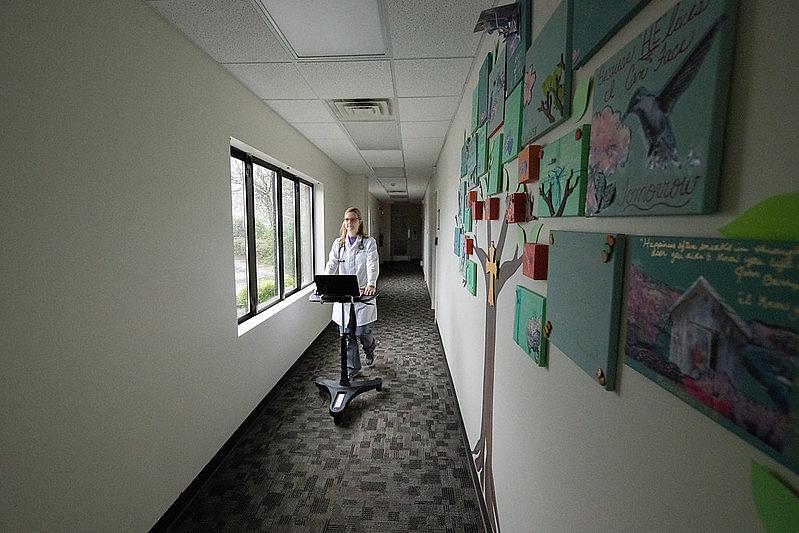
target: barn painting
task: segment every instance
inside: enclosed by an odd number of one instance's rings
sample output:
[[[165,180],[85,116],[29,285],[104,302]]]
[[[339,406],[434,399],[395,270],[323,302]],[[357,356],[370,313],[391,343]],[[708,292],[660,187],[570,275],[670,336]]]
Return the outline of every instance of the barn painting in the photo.
[[[799,468],[799,243],[670,237],[639,237],[631,239],[627,274],[625,363],[690,405],[795,471]]]

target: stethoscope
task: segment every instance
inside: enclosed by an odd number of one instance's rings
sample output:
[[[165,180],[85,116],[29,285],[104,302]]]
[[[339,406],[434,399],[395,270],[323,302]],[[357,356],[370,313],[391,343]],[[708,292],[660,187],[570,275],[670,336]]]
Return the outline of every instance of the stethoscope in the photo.
[[[365,248],[362,237],[358,237],[358,249],[362,252]],[[339,249],[339,256],[341,252],[341,249],[345,247],[345,243],[341,243]],[[341,260],[338,262],[342,262]]]

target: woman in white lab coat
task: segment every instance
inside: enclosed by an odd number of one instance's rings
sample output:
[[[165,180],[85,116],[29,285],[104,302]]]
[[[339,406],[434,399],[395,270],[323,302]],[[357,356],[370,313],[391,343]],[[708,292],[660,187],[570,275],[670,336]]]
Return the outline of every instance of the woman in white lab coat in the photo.
[[[376,240],[365,234],[362,216],[359,208],[351,207],[345,211],[340,237],[333,241],[325,271],[326,274],[356,275],[363,295],[375,295],[377,279],[379,274],[379,260]],[[367,304],[355,303],[357,325],[355,334],[363,346],[367,365],[373,364],[376,345],[371,325],[377,318],[376,298]],[[347,362],[350,380],[360,372],[361,363],[356,339],[348,338],[347,349]],[[345,325],[341,323],[342,315],[341,303],[334,303],[332,317],[340,328],[345,328],[349,319],[349,308],[344,308]]]

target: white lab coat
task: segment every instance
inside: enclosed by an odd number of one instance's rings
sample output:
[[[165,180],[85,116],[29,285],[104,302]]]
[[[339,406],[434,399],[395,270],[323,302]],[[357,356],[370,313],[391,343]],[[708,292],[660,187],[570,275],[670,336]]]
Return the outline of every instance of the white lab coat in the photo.
[[[333,241],[325,271],[326,274],[357,275],[359,285],[362,289],[369,285],[376,286],[379,273],[379,260],[376,240],[370,237],[358,237],[351,246],[346,236],[344,245],[340,245],[338,238]],[[358,326],[362,326],[377,320],[377,306],[375,297],[368,305],[361,303],[356,303],[356,317]],[[333,303],[332,319],[341,327],[342,303]],[[344,320],[346,325],[349,320],[349,303],[345,308]]]

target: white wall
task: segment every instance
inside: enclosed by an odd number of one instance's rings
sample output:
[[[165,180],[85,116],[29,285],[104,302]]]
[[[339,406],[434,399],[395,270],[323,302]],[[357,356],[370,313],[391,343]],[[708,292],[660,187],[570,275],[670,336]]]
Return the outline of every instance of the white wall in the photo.
[[[512,341],[513,286],[520,283],[546,295],[546,282],[535,282],[522,276],[520,268],[499,296],[494,409],[494,470],[501,527],[505,531],[753,531],[762,529],[751,498],[749,471],[752,459],[779,473],[793,488],[799,488],[799,476],[693,409],[640,374],[621,364],[616,393],[604,391],[558,349],[550,346],[548,370],[536,367]],[[793,30],[799,23],[798,4],[748,0],[739,2],[738,30],[726,136],[719,212],[706,216],[595,219],[573,218],[546,221],[542,243],[550,229],[619,232],[641,235],[721,236],[715,230],[757,202],[773,195],[797,191],[799,160],[794,122],[799,118],[795,74],[799,39]],[[477,61],[468,80],[464,98],[445,144],[431,189],[437,189],[442,212],[441,244],[437,249],[436,314],[471,444],[475,443],[480,431],[485,287],[479,275],[477,298],[472,298],[461,285],[457,258],[451,250],[458,195],[457,187],[463,131],[469,128],[472,94],[481,61]],[[577,73],[578,79],[588,74],[675,3],[655,0]],[[534,31],[538,32],[557,2],[553,0],[534,1]],[[545,144],[574,127],[566,123],[540,140]],[[493,47],[494,38],[483,38],[479,60]],[[512,257],[512,247],[506,247],[505,259]],[[483,221],[477,235],[485,239]]]
[[[327,199],[318,221],[324,225],[323,244],[333,241],[345,206],[345,173],[142,1],[101,0],[81,2],[5,2],[0,17],[0,172],[2,176],[0,280],[0,380],[0,531],[142,531],[151,527],[329,321],[330,309],[301,299],[239,338],[237,332],[234,290],[229,158],[230,136],[238,139],[322,182]],[[317,248],[317,262],[327,251]]]

